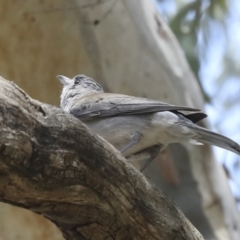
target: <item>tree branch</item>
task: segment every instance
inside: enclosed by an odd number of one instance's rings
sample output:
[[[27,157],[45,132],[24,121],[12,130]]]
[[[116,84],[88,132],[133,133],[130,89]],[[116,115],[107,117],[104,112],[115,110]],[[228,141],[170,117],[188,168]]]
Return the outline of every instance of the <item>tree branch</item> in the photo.
[[[93,133],[82,123],[74,117],[64,113],[58,108],[35,101],[28,96],[13,83],[0,78],[0,124],[1,128],[0,135],[0,201],[31,210],[44,216],[56,224],[61,230],[66,239],[165,239],[204,239],[185,217],[175,204],[170,200],[158,189],[151,185],[141,173],[135,169],[108,143]]]

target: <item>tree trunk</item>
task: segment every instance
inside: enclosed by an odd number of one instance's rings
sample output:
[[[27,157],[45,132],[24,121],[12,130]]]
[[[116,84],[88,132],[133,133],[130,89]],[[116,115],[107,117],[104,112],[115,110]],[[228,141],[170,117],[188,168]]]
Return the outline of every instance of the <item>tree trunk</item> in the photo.
[[[0,10],[2,29],[0,36],[1,49],[0,70],[2,75],[17,82],[26,91],[39,100],[58,105],[60,89],[55,77],[59,74],[71,76],[81,73],[89,75],[98,81],[110,91],[157,99],[180,105],[186,105],[203,109],[203,102],[200,90],[195,79],[175,38],[150,0],[93,0],[63,1],[59,0],[51,1],[33,1],[27,0],[23,2],[11,1],[2,1]],[[226,177],[221,167],[215,160],[210,148],[206,146],[200,147],[174,145],[168,149],[172,157],[162,154],[161,159],[167,158],[176,169],[164,171],[166,161],[154,162],[145,173],[148,177],[174,199],[190,220],[207,239],[240,239],[240,218],[233,198],[228,186]],[[0,228],[5,235],[12,234],[13,230],[7,231],[6,218],[18,218],[12,209],[2,204],[0,218]],[[20,224],[24,223],[23,218],[29,214],[22,214]],[[41,228],[39,222],[36,227]],[[160,162],[162,169],[158,168]],[[31,238],[38,239],[35,235]],[[42,228],[46,228],[45,222]],[[54,239],[51,235],[48,239]]]

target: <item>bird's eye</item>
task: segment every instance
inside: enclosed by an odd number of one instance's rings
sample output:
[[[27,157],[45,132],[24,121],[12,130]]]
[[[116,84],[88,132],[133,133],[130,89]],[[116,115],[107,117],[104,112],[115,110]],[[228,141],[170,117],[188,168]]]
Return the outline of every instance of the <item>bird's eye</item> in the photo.
[[[80,83],[80,79],[78,78],[76,78],[74,84],[79,84]]]

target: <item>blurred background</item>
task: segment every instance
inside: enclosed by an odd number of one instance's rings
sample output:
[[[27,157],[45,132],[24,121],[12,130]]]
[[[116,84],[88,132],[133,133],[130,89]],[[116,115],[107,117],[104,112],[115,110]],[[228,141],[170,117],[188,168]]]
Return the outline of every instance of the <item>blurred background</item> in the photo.
[[[199,124],[214,130],[240,143],[239,113],[240,93],[239,73],[240,69],[240,0],[81,0],[27,0],[23,1],[9,0],[0,0],[0,76],[13,81],[32,97],[40,101],[58,106],[61,87],[55,76],[60,74],[70,77],[83,73],[97,80],[107,91],[151,98],[174,104],[195,107],[205,110],[209,116],[208,121],[204,121]],[[240,240],[240,218],[236,203],[240,206],[240,167],[239,156],[218,148],[213,149],[207,145],[200,146],[173,144],[154,161],[144,173],[150,180],[175,201],[187,217],[207,240]],[[62,239],[61,233],[47,220],[29,211],[1,203],[0,208],[0,240]],[[136,163],[137,168],[142,163]]]
[[[155,3],[164,18],[169,25],[176,36],[184,51],[190,66],[198,80],[205,100],[205,110],[209,117],[211,128],[220,133],[234,140],[239,143],[240,141],[240,43],[240,1],[236,0],[198,0],[194,1],[188,0],[155,0]],[[240,210],[240,157],[235,154],[216,147],[213,147],[218,160],[224,167],[229,179],[229,184],[238,204]]]

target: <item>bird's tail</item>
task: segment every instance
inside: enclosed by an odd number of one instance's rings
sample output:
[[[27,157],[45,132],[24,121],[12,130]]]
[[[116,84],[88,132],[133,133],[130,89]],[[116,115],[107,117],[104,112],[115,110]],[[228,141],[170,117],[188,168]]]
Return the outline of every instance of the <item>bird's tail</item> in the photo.
[[[184,125],[191,129],[198,134],[198,138],[197,136],[196,140],[203,143],[207,143],[213,145],[226,149],[240,155],[240,145],[232,140],[222,135],[218,134],[206,129],[201,127],[194,124],[188,123],[185,122]]]

